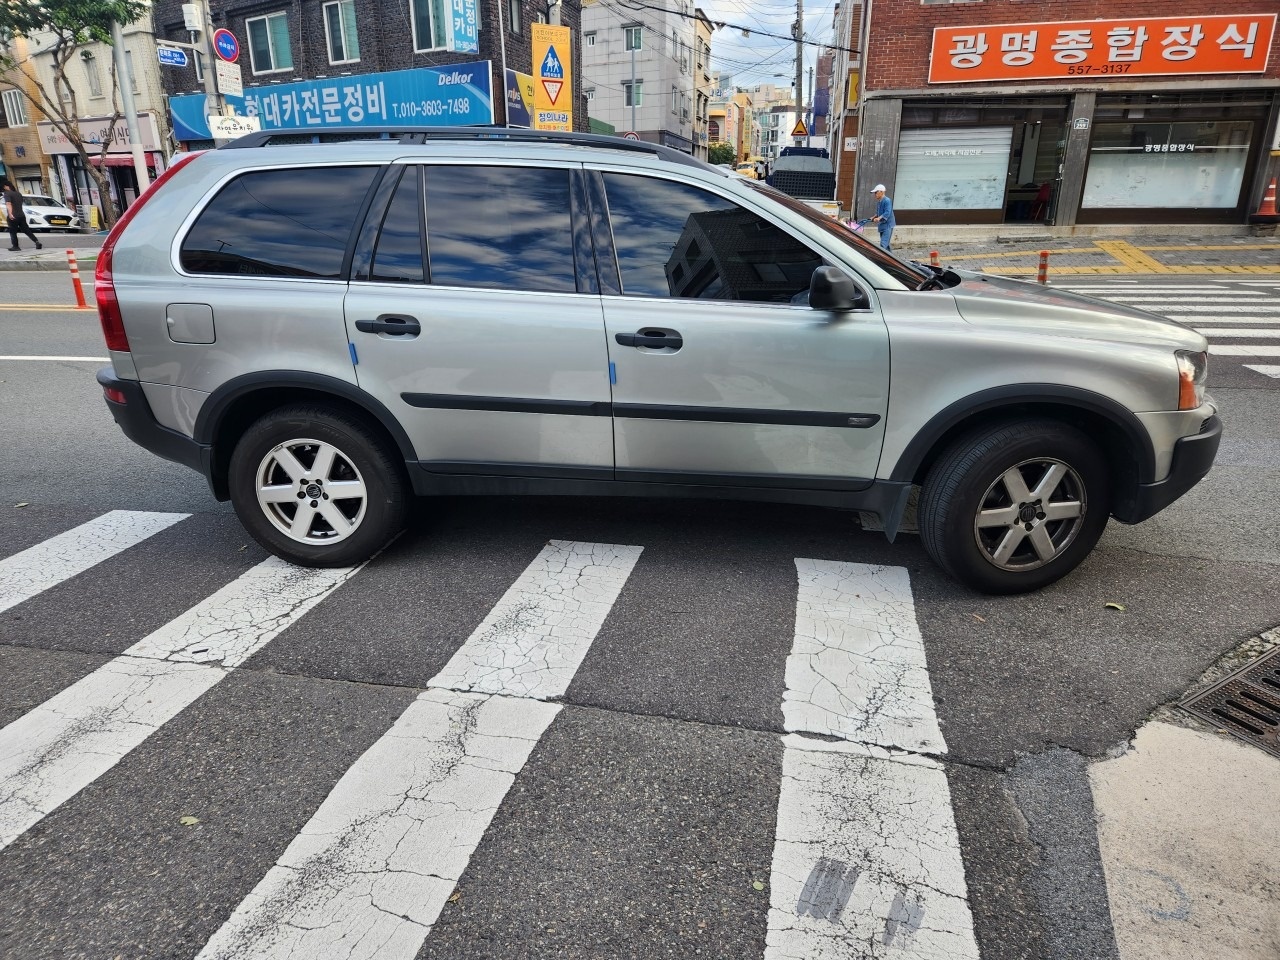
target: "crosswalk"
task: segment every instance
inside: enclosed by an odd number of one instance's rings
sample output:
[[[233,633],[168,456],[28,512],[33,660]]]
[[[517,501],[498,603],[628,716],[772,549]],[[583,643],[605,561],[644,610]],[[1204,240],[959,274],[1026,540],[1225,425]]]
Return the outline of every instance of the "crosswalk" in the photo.
[[[452,655],[374,742],[341,773],[278,857],[222,908],[220,922],[194,950],[159,950],[156,954],[226,960],[297,957],[410,960],[423,950],[512,788],[542,762],[538,749],[571,706],[565,696],[645,563],[644,546],[551,539],[453,648]],[[978,949],[945,764],[947,747],[937,716],[908,570],[901,567],[796,556],[789,572],[797,597],[779,708],[776,830],[761,916],[764,958],[974,958]],[[378,557],[358,568],[305,570],[268,557],[0,729],[0,873],[9,854],[47,840],[63,809],[171,727],[187,723],[194,707],[284,633],[323,611],[342,592],[376,591],[382,579]],[[0,610],[18,616],[27,604],[128,551],[145,551],[161,532],[193,521],[184,515],[113,511],[0,561]],[[24,955],[11,930],[0,930],[0,949]],[[555,810],[546,811],[546,831],[556,832]],[[341,642],[360,643],[358,623]],[[732,829],[734,810],[725,806],[725,829]]]
[[[1274,379],[1280,379],[1280,280],[1209,282],[1188,285],[1154,282],[1069,282],[1062,285],[1066,289],[1144,309],[1179,321],[1193,327],[1210,340],[1210,355],[1240,364],[1243,369]]]

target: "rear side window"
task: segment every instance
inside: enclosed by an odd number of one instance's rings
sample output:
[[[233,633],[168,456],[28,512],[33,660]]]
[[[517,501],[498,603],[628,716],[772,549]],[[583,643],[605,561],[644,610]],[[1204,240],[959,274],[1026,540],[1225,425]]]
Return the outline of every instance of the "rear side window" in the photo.
[[[624,294],[634,296],[786,303],[804,301],[814,270],[825,262],[822,257],[786,232],[736,203],[693,186],[643,176],[606,173],[604,179],[614,244]]]
[[[419,183],[420,169],[411,165],[406,168],[388,207],[377,242],[373,265],[372,276],[373,281],[422,283],[425,279],[422,246],[422,204]]]
[[[354,219],[379,168],[372,166],[355,166],[259,171],[246,173],[225,186],[204,209],[182,243],[180,257],[183,269],[192,273],[337,279],[342,276],[342,265]]]
[[[426,170],[426,207],[430,278],[433,284],[529,291],[576,292],[568,169],[466,166],[432,166]]]

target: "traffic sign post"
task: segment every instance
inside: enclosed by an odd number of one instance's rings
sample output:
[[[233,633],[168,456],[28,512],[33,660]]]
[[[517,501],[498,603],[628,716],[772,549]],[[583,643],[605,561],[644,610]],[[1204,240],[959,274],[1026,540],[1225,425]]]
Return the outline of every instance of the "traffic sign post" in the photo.
[[[622,138],[630,140],[639,140],[641,139],[638,133],[633,131],[628,131],[621,134]]]
[[[531,30],[533,45],[532,55],[533,74],[536,82],[533,123],[534,128],[544,130],[571,131],[573,127],[573,90],[571,58],[571,36],[568,27],[533,24]]]
[[[218,92],[225,96],[242,97],[244,94],[243,89],[241,69],[237,64],[219,60],[214,63],[216,75]]]
[[[234,34],[224,28],[219,28],[213,35],[213,44],[216,55],[223,61],[230,63],[235,63],[240,53],[239,43]]]

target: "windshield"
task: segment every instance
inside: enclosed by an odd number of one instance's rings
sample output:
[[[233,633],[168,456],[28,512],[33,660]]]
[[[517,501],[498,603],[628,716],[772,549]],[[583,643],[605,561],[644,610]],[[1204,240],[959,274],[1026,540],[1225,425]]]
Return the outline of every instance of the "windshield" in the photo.
[[[771,187],[755,181],[746,181],[747,186],[762,192],[822,228],[830,235],[854,249],[862,256],[874,262],[897,280],[912,290],[932,274],[928,271],[901,260],[888,251],[844,226],[836,220],[821,213],[804,203]]]
[[[24,196],[24,205],[47,206],[59,206],[59,204],[51,198],[37,195]]]

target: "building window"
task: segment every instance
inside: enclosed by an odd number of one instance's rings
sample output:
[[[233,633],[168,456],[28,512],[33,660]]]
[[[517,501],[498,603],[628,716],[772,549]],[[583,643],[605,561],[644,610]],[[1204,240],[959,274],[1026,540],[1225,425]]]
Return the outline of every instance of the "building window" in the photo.
[[[594,101],[596,92],[595,88],[587,88],[585,91],[586,100],[589,102]]]
[[[623,81],[622,85],[624,94],[624,107],[638,106],[643,106],[643,80],[636,80],[634,81]]]
[[[26,112],[23,93],[15,89],[3,91],[3,101],[5,114],[10,127],[26,126],[29,122]]]
[[[97,60],[92,57],[84,60],[84,66],[91,98],[102,97],[101,75]]]
[[[255,74],[289,71],[293,66],[289,37],[287,13],[281,12],[246,20],[245,26],[249,39],[251,70]]]
[[[643,49],[643,26],[629,26],[624,28],[625,40],[624,49],[628,51]]]
[[[436,49],[442,49],[446,46],[445,29],[447,25],[447,14],[445,0],[411,0],[415,52],[423,52]]]
[[[593,31],[584,34],[584,38],[585,46],[590,47],[594,47],[596,44],[596,33]]]
[[[671,88],[671,112],[674,114],[679,112],[680,106],[680,96],[677,86],[673,85]]]
[[[360,58],[356,18],[355,0],[337,0],[323,5],[330,64],[337,64],[357,62]]]
[[[522,27],[522,9],[521,0],[508,0],[508,21],[509,33],[520,35]]]

